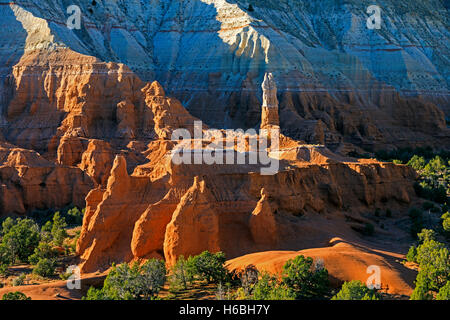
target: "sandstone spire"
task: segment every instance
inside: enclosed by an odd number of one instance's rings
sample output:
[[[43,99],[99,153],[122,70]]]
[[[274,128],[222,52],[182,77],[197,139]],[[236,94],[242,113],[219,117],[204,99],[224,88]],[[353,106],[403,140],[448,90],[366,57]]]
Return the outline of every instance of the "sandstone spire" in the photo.
[[[275,81],[272,73],[266,73],[262,84],[263,94],[262,116],[261,121],[261,129],[268,129],[276,127],[279,127],[278,101],[277,96],[277,89]]]

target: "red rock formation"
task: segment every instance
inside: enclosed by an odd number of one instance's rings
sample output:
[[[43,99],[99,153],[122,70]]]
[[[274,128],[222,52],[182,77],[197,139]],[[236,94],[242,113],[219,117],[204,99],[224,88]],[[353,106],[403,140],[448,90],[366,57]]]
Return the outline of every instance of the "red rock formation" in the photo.
[[[84,206],[84,198],[86,194],[93,186],[91,179],[78,168],[58,165],[47,160],[34,151],[22,149],[6,143],[0,143],[0,215],[5,214],[24,214],[33,209],[61,208],[67,205],[72,204],[79,206]]]
[[[264,75],[266,76],[262,85],[263,93],[263,100],[261,122],[260,129],[269,129],[273,127],[279,127],[280,124],[279,119],[279,108],[277,96],[277,90],[275,82],[272,73]]]
[[[187,257],[196,255],[206,250],[215,252],[220,250],[219,239],[220,239],[219,230],[219,215],[216,208],[216,200],[206,185],[205,181],[199,181],[199,177],[195,177],[193,185],[180,200],[181,201],[172,215],[172,219],[166,228],[164,244],[164,255],[166,260],[169,265],[174,265],[178,256],[183,255]]]
[[[393,210],[400,210],[408,205],[414,195],[413,184],[415,173],[408,167],[368,160],[360,161],[339,157],[322,147],[302,146],[283,138],[280,171],[275,175],[264,176],[257,172],[258,167],[241,165],[174,165],[168,155],[153,158],[150,166],[144,165],[142,169],[137,168],[134,174],[128,175],[124,158],[116,158],[106,190],[96,189],[87,197],[88,208],[78,247],[82,260],[81,265],[83,273],[106,268],[112,261],[119,262],[152,257],[164,257],[170,265],[181,254],[187,256],[197,254],[204,250],[223,251],[231,258],[252,252],[277,249],[296,250],[322,246],[333,237],[338,236],[357,241],[358,235],[352,228],[360,212],[388,206]],[[152,149],[156,154],[163,150],[169,151],[167,141],[153,141]],[[343,212],[355,218],[349,222]],[[393,233],[404,232],[393,228]]]
[[[84,171],[98,184],[102,185],[106,185],[112,166],[113,158],[113,150],[111,146],[108,142],[94,139],[90,141],[86,151],[82,154],[82,158],[79,167]]]
[[[275,247],[277,246],[278,238],[280,235],[278,234],[276,218],[272,209],[266,193],[263,188],[261,191],[261,198],[258,203],[250,218],[249,225],[250,231],[252,235],[254,241],[258,244],[263,244]]]
[[[178,100],[167,97],[158,82],[144,83],[123,64],[101,62],[66,49],[47,55],[29,51],[14,69],[12,78],[15,88],[6,109],[5,139],[21,147],[41,152],[43,157],[32,151],[17,151],[8,146],[0,172],[2,213],[23,212],[33,208],[53,208],[71,203],[81,205],[86,194],[86,212],[77,248],[81,261],[80,266],[83,272],[107,269],[112,263],[163,256],[172,265],[180,254],[187,256],[197,254],[204,250],[223,251],[231,258],[253,252],[268,250],[297,250],[322,246],[335,236],[357,241],[360,237],[352,228],[362,212],[388,206],[401,212],[414,197],[413,182],[416,174],[409,168],[370,160],[362,161],[339,156],[322,146],[313,146],[281,136],[280,151],[272,150],[269,156],[280,161],[280,171],[273,175],[260,175],[261,165],[173,164],[171,152],[178,142],[169,140],[175,129],[186,128],[192,132],[195,119],[186,111]],[[359,139],[358,132],[363,130],[376,138],[377,130],[354,114],[355,108],[337,110],[324,104],[325,113],[318,109],[307,111],[323,115],[320,122],[306,120],[300,124],[310,138],[318,142],[342,142],[326,128],[334,125],[327,112],[335,114],[341,130]],[[276,125],[275,114],[268,112],[267,125]],[[267,107],[273,106],[276,98],[273,93],[267,97]],[[234,151],[241,153],[252,151],[248,144]],[[201,141],[201,149],[211,143],[211,138]],[[393,224],[391,233],[402,233]],[[10,201],[14,196],[19,199],[16,204]],[[284,105],[285,110],[295,106]]]
[[[102,63],[97,59],[77,53],[69,49],[59,49],[51,52],[29,50],[13,68],[9,81],[12,87],[5,106],[6,122],[2,131],[6,140],[22,148],[39,152],[49,161],[62,166],[77,167],[86,172],[96,184],[105,186],[110,172],[114,155],[121,154],[127,158],[130,168],[147,162],[146,146],[154,138],[170,138],[173,130],[179,128],[192,128],[195,119],[184,109],[179,101],[166,96],[161,86],[156,82],[145,84],[123,64],[109,63]],[[22,207],[32,209],[35,202],[19,204],[13,211],[25,212]],[[66,192],[77,186],[61,186],[60,191]],[[76,196],[82,199],[87,195],[89,188],[85,188],[81,195]],[[3,192],[6,198],[15,190],[9,188]],[[72,194],[66,194],[61,198],[66,199],[73,198]],[[75,202],[81,206],[85,204],[77,198]],[[10,214],[8,206],[1,213]],[[60,183],[73,183],[61,180]]]

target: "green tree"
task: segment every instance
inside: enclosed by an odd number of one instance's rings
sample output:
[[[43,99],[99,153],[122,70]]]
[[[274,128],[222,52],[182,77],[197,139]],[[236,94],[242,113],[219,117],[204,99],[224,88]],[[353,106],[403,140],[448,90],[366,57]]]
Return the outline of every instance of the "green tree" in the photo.
[[[422,300],[431,299],[435,293],[438,293],[447,283],[450,279],[450,261],[449,252],[445,245],[435,240],[435,233],[431,230],[423,230],[419,235],[419,239],[422,243],[417,248],[417,256],[416,260],[419,265],[419,272],[415,281],[416,287],[411,297],[412,300]]]
[[[187,286],[192,283],[194,276],[193,272],[190,271],[185,258],[181,255],[179,256],[175,265],[171,268],[169,278],[170,289],[175,291],[180,290],[185,290],[189,287]]]
[[[45,277],[50,277],[54,276],[55,272],[56,264],[55,260],[46,258],[41,258],[33,269],[33,273],[40,276]]]
[[[424,171],[429,174],[439,174],[443,172],[446,168],[446,164],[444,160],[439,156],[436,156],[436,157],[429,161],[429,163],[425,166]]]
[[[144,300],[150,299],[158,295],[166,280],[166,269],[165,264],[163,261],[155,259],[150,259],[141,266],[140,271],[139,283],[141,288],[141,294]]]
[[[7,254],[3,253],[4,256],[9,256],[11,265],[18,260],[22,262],[27,262],[29,257],[38,245],[40,240],[40,234],[38,225],[32,219],[17,219],[12,225],[9,220],[7,227],[3,226],[3,230],[4,234],[0,246],[1,247],[0,251],[4,252],[7,251]]]
[[[283,268],[283,283],[285,284],[295,292],[297,299],[305,299],[322,298],[325,296],[329,289],[328,271],[324,268],[313,268],[313,259],[309,257],[307,258],[301,255],[294,259],[287,261]]]
[[[370,289],[365,286],[361,281],[357,280],[353,280],[343,284],[341,289],[336,295],[332,297],[332,300],[380,300],[375,290]]]
[[[53,239],[52,232],[51,234],[52,228],[52,221],[48,221],[42,226],[41,231],[41,240],[48,243],[52,241]]]
[[[162,286],[164,285],[166,278],[166,271],[164,262],[153,258],[140,267],[138,263],[134,263],[131,267],[125,263],[118,266],[113,265],[112,269],[105,280],[102,289],[90,288],[84,300],[148,300],[155,299]]]
[[[0,274],[2,275],[6,275],[8,270],[8,266],[9,266],[12,260],[11,255],[11,253],[5,245],[2,245],[0,242]]]
[[[205,251],[199,255],[193,257],[189,257],[186,266],[189,273],[194,274],[197,279],[201,281],[206,281],[209,283],[216,283],[225,282],[229,275],[227,270],[224,265],[226,260],[225,255],[222,251],[214,254],[207,251]]]
[[[409,161],[407,164],[409,166],[413,168],[418,172],[424,169],[426,165],[426,162],[424,158],[417,155],[414,155]]]
[[[67,227],[67,223],[65,221],[64,217],[61,216],[60,212],[56,212],[53,218],[51,233],[52,234],[55,245],[60,246],[61,246],[64,240],[67,236],[67,233],[65,229]]]

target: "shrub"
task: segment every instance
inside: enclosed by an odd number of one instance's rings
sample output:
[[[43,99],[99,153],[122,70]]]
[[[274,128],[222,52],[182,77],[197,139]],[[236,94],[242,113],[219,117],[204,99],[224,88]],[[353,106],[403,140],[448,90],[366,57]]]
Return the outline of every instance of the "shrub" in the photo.
[[[26,275],[23,273],[21,274],[17,277],[13,279],[12,285],[15,286],[20,286],[24,285],[25,279],[26,279]]]
[[[428,229],[422,229],[420,233],[417,234],[417,236],[419,240],[420,243],[422,243],[428,240],[435,240],[436,238],[436,234],[434,230]]]
[[[10,292],[3,295],[2,300],[31,300],[31,298],[26,296],[24,293],[20,292],[16,291],[18,292]]]
[[[105,280],[103,287],[100,289],[90,288],[87,294],[87,296],[82,299],[89,300],[149,300],[154,299],[164,284],[166,279],[166,271],[164,262],[153,258],[140,267],[138,263],[133,264],[131,267],[125,263],[118,266],[113,265],[112,269]]]
[[[33,270],[33,274],[35,274],[44,277],[50,277],[54,275],[55,271],[56,264],[54,260],[52,259],[44,258],[40,258]]]
[[[216,300],[246,300],[250,299],[245,294],[243,289],[241,288],[238,289],[235,294],[232,294],[230,290],[230,283],[229,285],[228,283],[226,287],[220,283],[219,283],[217,287],[216,296]]]
[[[22,262],[27,262],[29,256],[33,253],[34,249],[38,246],[40,239],[39,227],[32,219],[19,219],[13,222],[12,219],[6,219],[3,224],[3,237],[0,245],[3,258],[8,257],[10,260],[10,264],[14,263],[18,260]]]
[[[328,271],[324,268],[313,268],[313,258],[306,258],[301,255],[294,259],[287,261],[283,268],[283,284],[293,290],[298,299],[322,298],[327,293],[329,284],[328,277]]]
[[[228,272],[224,265],[226,260],[224,252],[219,252],[215,254],[209,252],[209,251],[205,251],[199,255],[193,257],[189,257],[187,264],[187,269],[191,274],[195,275],[195,278],[201,281],[206,281],[209,283],[216,283],[225,282],[229,276]]]
[[[370,289],[363,285],[362,281],[353,280],[349,282],[345,282],[342,286],[341,290],[334,296],[333,296],[332,300],[380,300],[375,290]]]

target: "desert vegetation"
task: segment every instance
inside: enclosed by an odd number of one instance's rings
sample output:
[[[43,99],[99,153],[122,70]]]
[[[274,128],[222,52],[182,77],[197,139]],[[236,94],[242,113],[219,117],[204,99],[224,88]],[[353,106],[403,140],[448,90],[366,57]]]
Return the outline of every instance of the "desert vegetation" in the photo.
[[[381,151],[375,154],[378,160],[391,161],[397,164],[405,164],[415,169],[419,175],[419,181],[415,184],[415,189],[418,196],[440,204],[448,205],[450,192],[450,153],[444,151],[436,153],[430,148],[419,148],[414,150],[410,148],[406,148],[388,152],[386,151]]]
[[[87,300],[142,300],[152,300],[160,298],[171,299],[178,299],[188,292],[200,288],[213,297],[220,300],[283,300],[306,299],[324,299],[331,294],[328,279],[328,271],[322,266],[315,266],[312,259],[300,256],[288,261],[284,266],[282,276],[278,277],[267,273],[260,273],[252,265],[240,272],[230,272],[225,265],[226,260],[223,252],[213,253],[205,251],[200,254],[186,259],[181,256],[173,267],[165,269],[165,265],[163,261],[152,259],[140,266],[136,263],[131,266],[125,263],[113,266],[105,281],[102,288],[90,288],[85,298]],[[162,297],[157,296],[164,287],[167,279],[169,293]]]
[[[7,217],[1,222],[0,235],[0,286],[21,286],[27,284],[49,281],[65,277],[64,269],[75,255],[76,241],[79,234],[79,226],[82,222],[83,212],[74,207],[55,212],[50,211],[37,218],[33,218],[34,214],[25,218],[21,217],[17,218]],[[4,299],[24,298],[19,294],[11,294]]]

